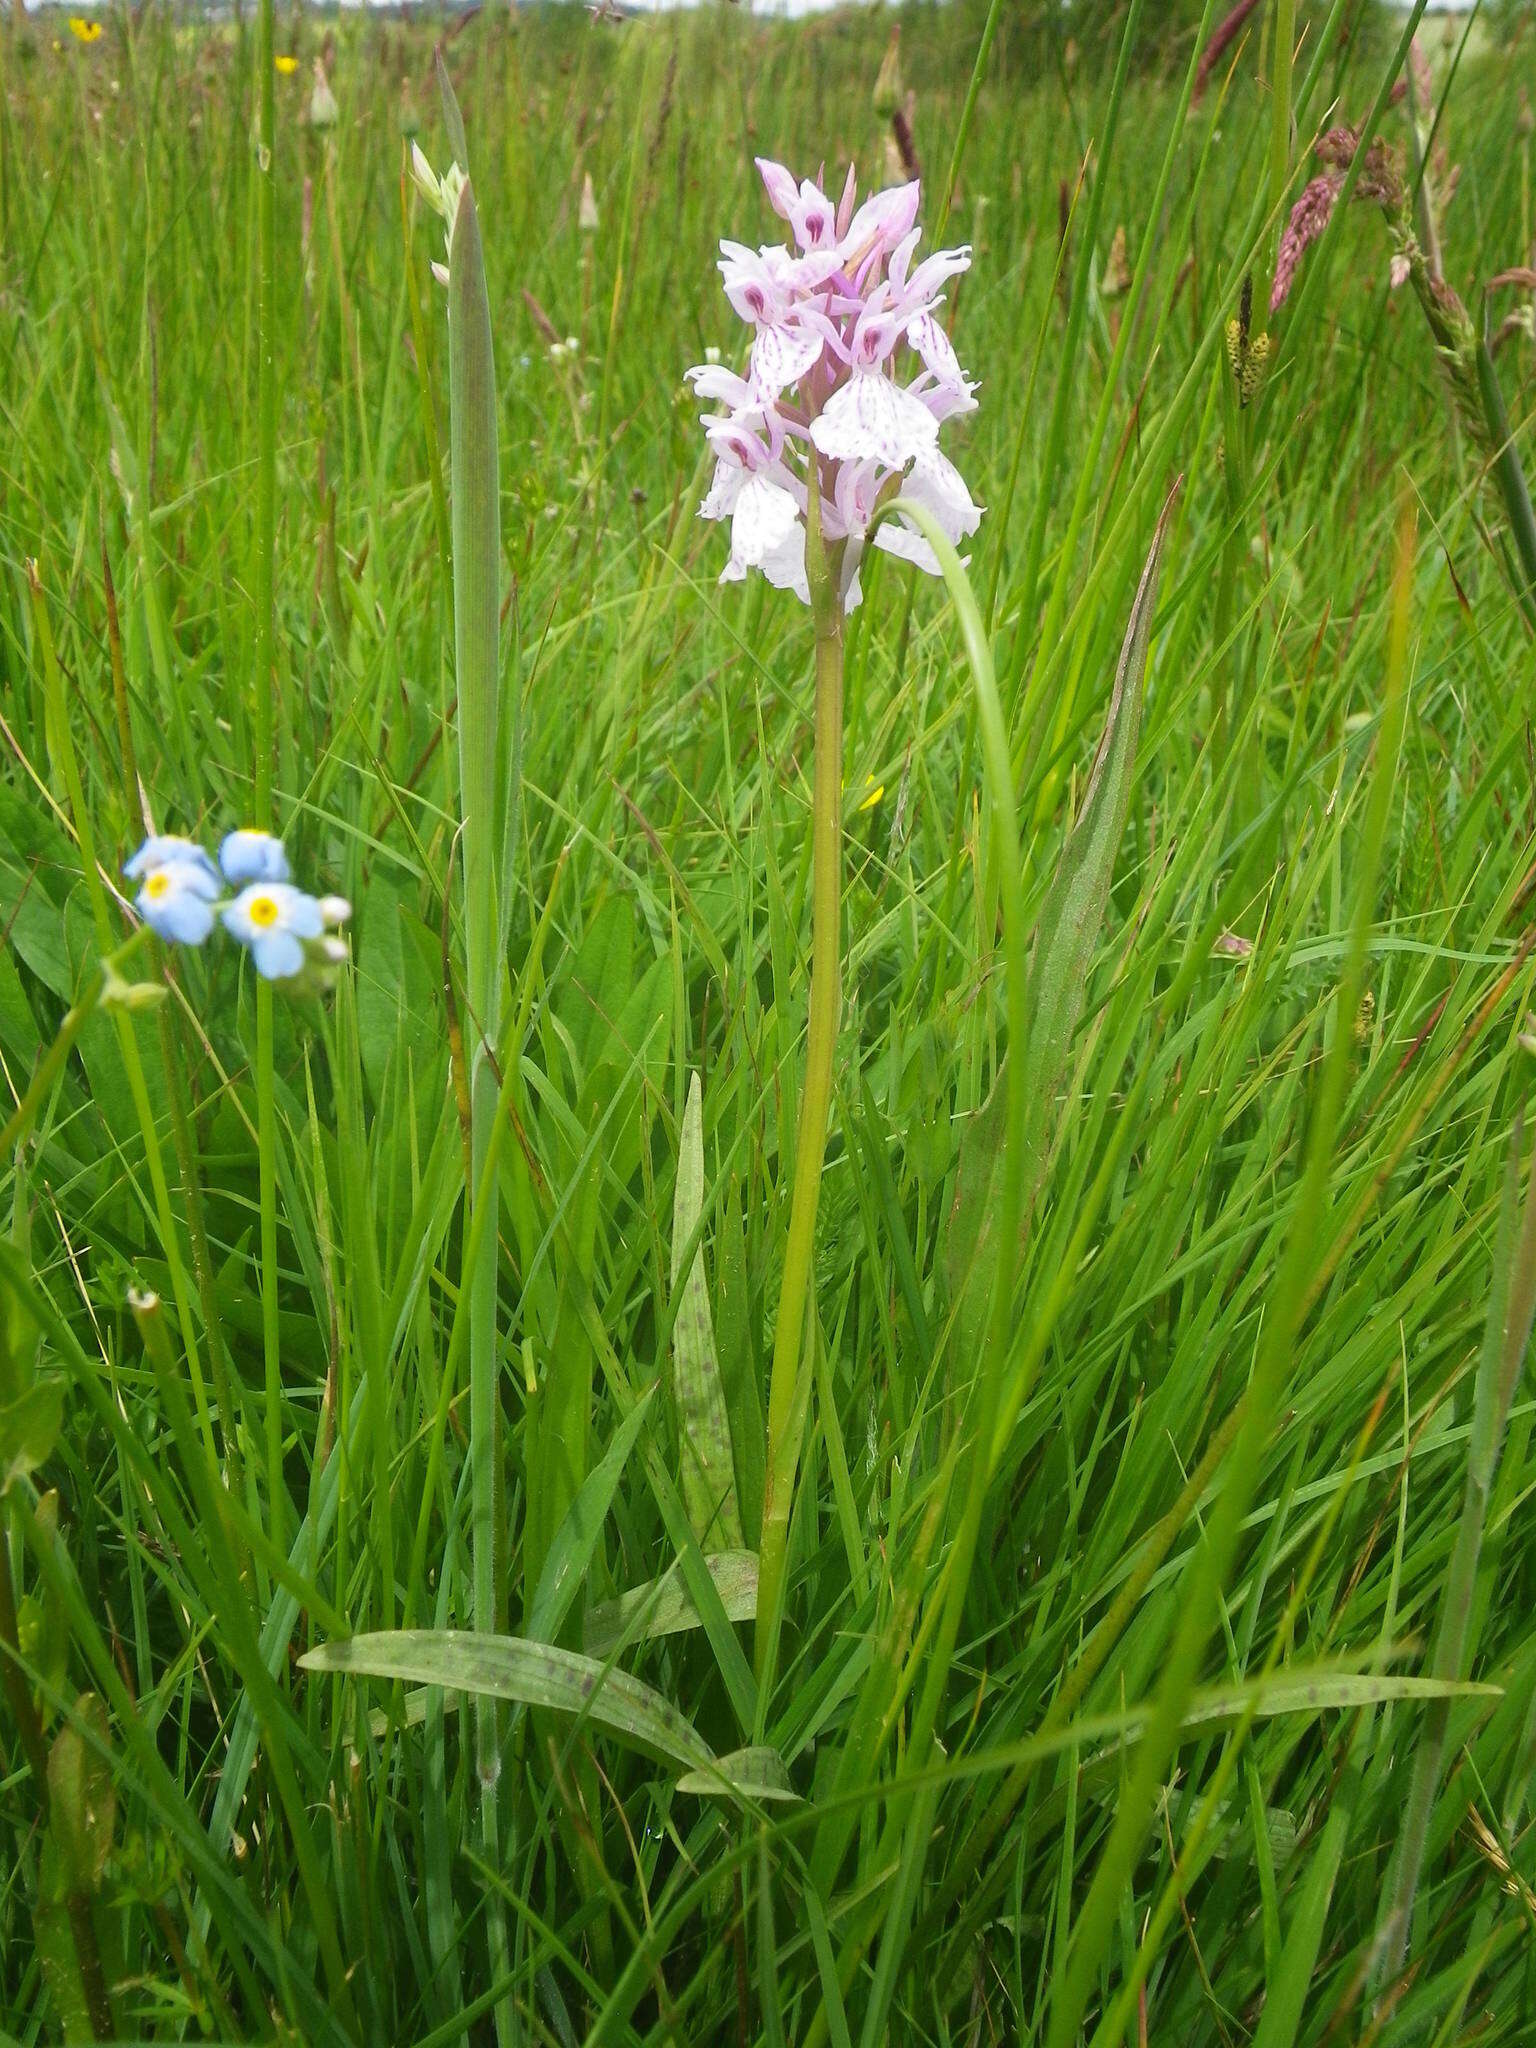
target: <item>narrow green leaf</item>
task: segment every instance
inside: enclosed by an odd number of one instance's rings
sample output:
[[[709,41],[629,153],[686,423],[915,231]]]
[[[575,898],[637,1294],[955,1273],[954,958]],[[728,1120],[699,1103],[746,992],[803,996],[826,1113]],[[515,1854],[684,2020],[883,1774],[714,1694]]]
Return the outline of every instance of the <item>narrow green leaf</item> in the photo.
[[[1024,1048],[1014,1047],[1003,1061],[986,1104],[969,1126],[961,1145],[956,1190],[946,1244],[946,1267],[953,1295],[965,1299],[964,1327],[977,1332],[991,1292],[993,1187],[1007,1134],[1007,1063],[1022,1051],[1029,1077],[1024,1130],[1024,1226],[1043,1170],[1051,1114],[1081,1015],[1134,781],[1146,665],[1163,548],[1174,496],[1170,494],[1158,522],[1131,610],[1106,720],[1084,799],[1039,912],[1029,978],[1029,1019]]]
[[[498,1040],[503,967],[499,947],[496,763],[499,755],[499,499],[497,403],[490,313],[478,217],[472,185],[465,179],[452,225],[449,264],[450,459],[455,655],[465,928],[472,1155],[465,1198],[472,1215],[460,1287],[469,1304],[469,1444],[473,1617],[478,1630],[489,1635],[504,1620],[503,1579],[497,1556],[501,1431],[494,1220],[473,1215],[477,1202],[497,1203],[495,1184],[482,1193],[499,1092],[489,1050]],[[477,1714],[476,1754],[481,1783],[494,1785],[500,1764],[494,1712],[486,1705]],[[495,1842],[495,1820],[488,1801],[484,1821],[488,1846]]]
[[[932,1339],[913,1252],[887,1154],[884,1121],[866,1075],[860,1075],[860,1095],[864,1118],[857,1127],[867,1171],[878,1200],[902,1297],[917,1340],[921,1359],[925,1366],[932,1357]]]
[[[83,1976],[68,1904],[70,1887],[62,1853],[52,1832],[44,1836],[38,1867],[38,1887],[33,1919],[32,1942],[47,1988],[52,2021],[59,2039],[69,2048],[94,2041]]]
[[[718,1291],[718,1351],[734,1456],[738,1506],[746,1545],[755,1548],[759,1539],[765,1451],[761,1363],[753,1335],[752,1300],[740,1178],[732,1175],[719,1210],[716,1238],[715,1269]]]
[[[1333,1809],[1311,1856],[1299,1894],[1296,1911],[1266,1997],[1252,2048],[1292,2048],[1300,2025],[1320,1946],[1347,1827],[1347,1812],[1341,1807]]]
[[[63,1391],[61,1383],[51,1380],[40,1383],[0,1409],[0,1497],[19,1479],[26,1477],[43,1464],[55,1448],[62,1427]]]
[[[680,1441],[682,1489],[692,1525],[702,1548],[740,1549],[744,1538],[736,1494],[730,1428],[713,1329],[702,1245],[694,1243],[703,1211],[704,1181],[701,1086],[697,1073],[692,1077],[680,1133],[672,1234],[671,1289],[677,1304],[673,1328],[673,1397]]]
[[[447,136],[453,159],[468,176],[469,170],[467,140],[460,107],[446,65],[441,44],[434,49],[434,68],[440,94]]]
[[[1242,1685],[1213,1688],[1193,1695],[1180,1725],[1187,1729],[1238,1718],[1251,1709],[1256,1718],[1353,1710],[1391,1700],[1430,1700],[1457,1697],[1502,1697],[1502,1687],[1408,1674],[1317,1672],[1280,1673]]]
[[[551,1542],[527,1618],[528,1633],[533,1639],[554,1643],[583,1582],[615,1492],[655,1391],[655,1387],[648,1388],[617,1428],[606,1453],[584,1481]]]
[[[1410,1921],[1441,1777],[1449,1725],[1449,1699],[1475,1648],[1473,1618],[1479,1557],[1510,1409],[1526,1356],[1536,1305],[1536,1156],[1533,1160],[1522,1204],[1520,1161],[1525,1121],[1518,1114],[1506,1165],[1483,1342],[1475,1382],[1472,1424],[1462,1507],[1444,1581],[1430,1664],[1436,1679],[1447,1687],[1427,1712],[1417,1747],[1394,1862],[1392,1883],[1372,1944],[1373,1977],[1378,1986],[1406,1960]]]
[[[1484,304],[1484,331],[1477,344],[1476,359],[1478,388],[1493,457],[1492,468],[1516,546],[1526,587],[1519,595],[1529,620],[1536,609],[1536,516],[1487,337],[1487,308]]]

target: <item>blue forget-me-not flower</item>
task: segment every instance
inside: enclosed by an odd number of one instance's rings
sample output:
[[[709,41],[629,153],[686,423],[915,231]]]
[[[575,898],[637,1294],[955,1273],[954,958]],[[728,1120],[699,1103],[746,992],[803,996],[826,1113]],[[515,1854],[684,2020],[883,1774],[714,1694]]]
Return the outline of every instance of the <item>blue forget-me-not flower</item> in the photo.
[[[220,848],[219,863],[226,881],[237,888],[253,882],[287,883],[291,881],[291,871],[282,842],[272,834],[251,829],[240,829],[227,834]]]
[[[210,864],[178,857],[142,870],[142,883],[135,901],[141,917],[161,939],[199,947],[209,935],[214,919],[214,909],[223,889]]]

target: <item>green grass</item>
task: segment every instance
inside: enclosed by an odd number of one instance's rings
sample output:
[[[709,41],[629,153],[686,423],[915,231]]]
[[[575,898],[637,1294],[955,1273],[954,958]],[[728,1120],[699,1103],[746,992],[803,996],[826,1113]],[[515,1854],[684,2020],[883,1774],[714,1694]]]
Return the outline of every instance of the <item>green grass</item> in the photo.
[[[954,333],[982,400],[950,450],[987,511],[959,591],[880,560],[844,648],[842,1002],[796,1399],[803,1407],[775,1657],[753,1663],[769,1393],[806,1058],[815,680],[811,614],[759,580],[720,588],[724,534],[693,517],[707,473],[684,368],[734,338],[714,245],[771,235],[752,154],[878,178],[886,137],[871,101],[890,15],[768,26],[721,7],[640,24],[492,10],[445,31],[469,152],[493,343],[499,508],[451,489],[477,357],[428,272],[444,228],[402,184],[405,133],[447,167],[429,24],[280,19],[271,166],[273,435],[264,440],[257,28],[114,17],[88,46],[50,14],[0,32],[0,1324],[0,2039],[417,2044],[458,2042],[1446,2044],[1536,2039],[1536,1391],[1524,1357],[1536,1267],[1522,1110],[1536,964],[1532,642],[1508,459],[1454,401],[1376,212],[1345,206],[1273,325],[1264,387],[1241,407],[1225,350],[1244,272],[1264,278],[1319,127],[1378,109],[1388,141],[1395,20],[1296,0],[1297,63],[1277,65],[1267,7],[1190,105],[1199,6],[1024,20],[965,4],[900,17],[929,228],[975,244]],[[212,837],[262,814],[271,809],[302,878],[353,900],[352,960],[327,999],[261,999],[236,949],[150,946],[116,890],[145,824]],[[1447,278],[1470,307],[1536,234],[1520,85],[1536,43],[1480,34],[1451,78],[1438,135],[1462,177],[1441,229]],[[1116,669],[1161,508],[1175,482],[1140,694]],[[1528,457],[1533,340],[1514,332],[1495,359],[1515,452]],[[733,1486],[715,1524],[686,1444],[724,1419]],[[162,1005],[95,1007],[104,956]],[[329,133],[303,120],[322,50],[341,111]]]

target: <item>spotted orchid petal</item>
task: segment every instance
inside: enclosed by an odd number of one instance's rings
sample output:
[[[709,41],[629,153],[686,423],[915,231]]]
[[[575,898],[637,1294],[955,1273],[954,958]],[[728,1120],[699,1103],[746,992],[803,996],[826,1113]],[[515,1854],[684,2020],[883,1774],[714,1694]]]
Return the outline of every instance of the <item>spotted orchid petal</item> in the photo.
[[[849,347],[850,360],[855,371],[868,371],[880,368],[894,351],[902,336],[901,326],[894,316],[881,308],[866,309],[857,319]]]
[[[916,531],[897,519],[890,519],[885,522],[875,535],[874,545],[883,551],[906,561],[930,575],[938,575],[942,573],[938,559],[929,541]]]
[[[969,270],[972,253],[969,245],[935,252],[925,259],[908,276],[907,263],[915,247],[915,237],[901,245],[892,261],[889,272],[889,279],[894,295],[909,314],[924,302],[936,299],[950,279]]]
[[[771,207],[783,219],[790,222],[799,197],[799,187],[795,179],[785,166],[773,160],[760,156],[755,159],[756,166],[763,181]]]
[[[710,489],[700,506],[700,517],[715,521],[731,517],[738,499],[750,476],[750,472],[738,464],[723,457],[718,460]]]
[[[785,545],[798,521],[799,508],[792,493],[782,485],[759,473],[748,478],[737,496],[732,512],[732,556],[748,566],[759,567]]]
[[[758,157],[756,163],[771,205],[776,213],[790,224],[800,249],[809,251],[831,246],[836,236],[836,213],[831,202],[814,181],[807,179],[797,184],[792,174],[782,165],[769,159]]]
[[[775,396],[801,380],[821,358],[825,345],[823,336],[813,329],[794,323],[760,327],[752,349],[751,364],[753,381],[759,393]]]
[[[719,266],[726,295],[738,317],[755,325],[770,323],[782,318],[787,309],[784,283],[762,253],[727,240],[721,240]]]
[[[812,251],[831,247],[835,240],[836,216],[834,206],[817,184],[808,179],[801,182],[796,210],[791,218],[797,240],[803,250]]]
[[[935,442],[939,424],[920,398],[878,373],[856,370],[847,383],[834,393],[823,412],[811,423],[811,437],[819,453],[833,460],[860,460],[871,458],[898,469]]]
[[[927,369],[943,384],[963,384],[964,375],[947,333],[929,311],[923,311],[913,316],[906,324],[904,331],[906,341],[919,355]]]
[[[967,414],[977,409],[974,383],[962,374],[955,382],[937,382],[925,371],[906,388],[919,399],[939,425],[950,419]]]
[[[804,603],[809,603],[809,587],[805,564],[805,528],[799,521],[777,546],[765,556],[760,566],[763,574],[774,587],[791,591]]]
[[[915,220],[921,196],[920,180],[913,181],[875,193],[857,208],[839,241],[847,259],[855,263],[872,249],[892,249],[907,235]]]
[[[931,509],[949,538],[956,542],[973,534],[979,526],[982,513],[957,469],[936,446],[917,456],[901,488],[902,494]]]
[[[690,368],[684,375],[699,398],[712,403],[724,403],[733,413],[750,411],[756,401],[757,395],[752,384],[737,373],[720,364],[706,364]]]
[[[930,509],[950,541],[957,543],[975,531],[982,515],[958,471],[936,447],[918,456],[901,486],[901,495]],[[933,575],[941,573],[937,557],[929,541],[897,516],[884,521],[875,536],[875,545]]]

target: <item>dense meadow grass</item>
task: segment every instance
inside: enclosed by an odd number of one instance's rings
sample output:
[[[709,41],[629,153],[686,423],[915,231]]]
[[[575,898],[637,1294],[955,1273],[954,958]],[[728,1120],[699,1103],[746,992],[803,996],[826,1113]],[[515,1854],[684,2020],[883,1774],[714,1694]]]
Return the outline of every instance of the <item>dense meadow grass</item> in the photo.
[[[499,9],[445,23],[288,17],[271,27],[114,14],[90,40],[50,13],[0,33],[0,1667],[0,2038],[339,2043],[1324,2043],[1536,2040],[1536,1394],[1525,1366],[1536,1258],[1522,1117],[1536,952],[1535,525],[1520,490],[1533,367],[1532,37],[1441,43],[1403,96],[1402,17],[1270,0],[1196,73],[1224,7],[902,10],[899,84],[876,85],[895,17],[861,10],[790,28],[719,9],[643,22]],[[713,264],[719,237],[774,238],[753,154],[880,184],[906,111],[929,238],[974,245],[944,312],[981,402],[945,439],[985,515],[959,582],[869,559],[842,653],[842,767],[826,752],[810,612],[759,577],[720,586],[726,532],[695,517],[711,471],[683,370],[741,342]],[[167,948],[141,930],[121,868],[149,828],[202,838],[271,823],[305,886],[351,899],[348,958],[328,991],[274,989],[231,938]],[[1268,322],[1279,235],[1327,128],[1375,119],[1399,222],[1345,194]],[[813,1241],[791,1217],[795,1159],[818,1136],[808,969],[841,784],[841,998]],[[430,275],[444,231],[405,175],[408,137],[442,170],[461,149],[433,72],[436,35],[461,108],[486,290],[460,217],[451,303]],[[780,1412],[767,1416],[780,1306],[813,1243]]]

